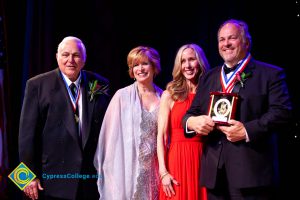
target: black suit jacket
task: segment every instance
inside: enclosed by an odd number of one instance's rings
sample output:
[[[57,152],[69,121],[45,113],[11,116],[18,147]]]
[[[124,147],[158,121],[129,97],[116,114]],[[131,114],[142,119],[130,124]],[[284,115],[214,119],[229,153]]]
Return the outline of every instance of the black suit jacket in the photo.
[[[87,194],[91,197],[99,197],[96,182],[96,177],[97,173],[93,163],[94,154],[96,149],[101,123],[110,99],[109,95],[100,94],[96,95],[94,99],[90,102],[88,93],[89,89],[89,82],[97,80],[99,85],[108,85],[108,80],[94,73],[82,70],[82,78],[81,82],[82,90],[82,144],[80,144],[71,101],[66,86],[59,69],[56,69],[49,72],[34,77],[27,81],[20,120],[19,135],[19,151],[20,161],[25,163],[37,176],[41,181],[45,191],[45,195],[67,199],[75,199],[76,193],[80,183],[80,187],[88,191]],[[85,179],[75,177],[80,175],[91,176]]]
[[[252,59],[246,67],[244,71],[253,75],[245,81],[244,86],[239,89],[239,98],[236,113],[236,119],[244,124],[250,140],[250,142],[241,141],[232,143],[227,140],[222,132],[215,130],[205,137],[205,142],[203,152],[201,167],[201,183],[209,188],[214,188],[216,181],[217,171],[220,159],[221,153],[224,155],[224,162],[228,178],[233,187],[241,188],[271,185],[275,179],[276,169],[276,160],[274,152],[276,145],[276,133],[287,127],[291,117],[291,104],[285,79],[284,71],[281,68]],[[190,116],[207,115],[210,99],[209,93],[212,91],[222,91],[220,80],[221,66],[213,69],[209,72],[200,80],[196,95],[190,108],[187,112],[182,121],[184,128],[186,128],[186,121]],[[190,136],[186,131],[185,136]],[[239,87],[238,84],[234,87]]]

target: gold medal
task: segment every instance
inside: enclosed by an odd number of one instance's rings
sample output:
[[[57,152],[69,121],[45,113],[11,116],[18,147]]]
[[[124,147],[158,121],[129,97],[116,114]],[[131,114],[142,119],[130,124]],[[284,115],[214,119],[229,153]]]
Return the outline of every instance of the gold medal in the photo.
[[[77,124],[79,122],[79,118],[77,114],[74,114],[75,120]]]

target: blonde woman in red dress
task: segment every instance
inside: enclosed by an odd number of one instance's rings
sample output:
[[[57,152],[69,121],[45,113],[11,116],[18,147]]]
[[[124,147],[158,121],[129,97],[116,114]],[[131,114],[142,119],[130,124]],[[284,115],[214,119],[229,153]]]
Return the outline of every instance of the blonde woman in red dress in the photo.
[[[179,48],[175,60],[173,71],[173,80],[167,84],[167,88],[163,93],[161,99],[158,120],[157,155],[158,153],[160,179],[162,183],[160,187],[160,200],[168,199],[185,200],[207,200],[206,189],[200,186],[200,173],[202,149],[202,139],[200,135],[196,137],[190,138],[185,138],[183,128],[181,124],[182,118],[186,111],[190,106],[195,94],[199,77],[203,75],[209,68],[209,64],[203,50],[197,44],[186,44]]]

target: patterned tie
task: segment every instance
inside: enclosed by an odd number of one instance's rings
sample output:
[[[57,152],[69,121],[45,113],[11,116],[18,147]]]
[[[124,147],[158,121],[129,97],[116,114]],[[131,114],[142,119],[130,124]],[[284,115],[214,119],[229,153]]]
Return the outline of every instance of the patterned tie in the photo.
[[[77,92],[77,88],[75,84],[73,83],[69,86],[73,97],[74,97],[74,98],[76,102]],[[79,120],[79,115],[79,114],[77,102],[76,103],[76,109],[74,115],[75,113],[75,117],[78,117],[76,120],[77,124]]]
[[[79,114],[77,102],[76,103],[76,107],[74,115],[75,116],[75,120],[76,124],[78,127],[77,132],[78,130],[78,134],[80,145],[82,144],[82,140],[79,128]],[[77,93],[77,88],[75,84],[73,83],[69,86],[71,91],[72,95],[76,101]]]
[[[73,83],[69,86],[73,97],[75,98],[73,99],[76,99],[77,93],[77,88],[75,84],[76,83]]]

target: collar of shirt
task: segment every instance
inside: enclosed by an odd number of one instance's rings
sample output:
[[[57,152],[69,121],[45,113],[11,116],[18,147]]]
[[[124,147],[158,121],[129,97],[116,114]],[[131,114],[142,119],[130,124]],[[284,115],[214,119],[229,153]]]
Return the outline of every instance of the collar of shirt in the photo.
[[[70,79],[69,81],[69,79],[65,74],[61,73],[65,80],[68,86],[70,86],[72,82]],[[79,87],[81,79],[81,71],[76,81],[74,82],[77,88]]]
[[[230,77],[231,75],[235,70],[236,69],[238,68],[242,61],[241,59],[236,65],[230,68],[226,63],[224,63],[223,68],[224,72],[227,77]]]

